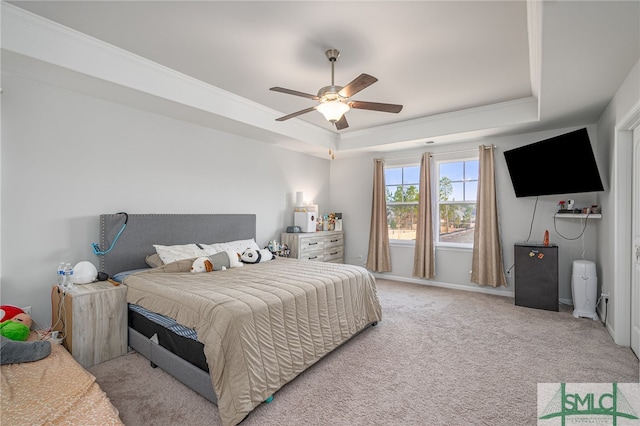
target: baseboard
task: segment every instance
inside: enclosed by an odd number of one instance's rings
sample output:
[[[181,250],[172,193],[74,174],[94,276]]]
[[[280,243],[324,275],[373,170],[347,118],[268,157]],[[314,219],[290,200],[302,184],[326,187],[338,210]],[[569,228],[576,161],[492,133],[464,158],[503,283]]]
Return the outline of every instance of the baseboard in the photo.
[[[470,291],[512,298],[514,297],[514,291],[502,291],[496,290],[490,287],[473,287],[464,285],[440,282],[436,281],[407,277],[396,276],[377,273],[372,274],[377,278],[413,283],[422,285],[433,286],[457,290]]]
[[[612,328],[610,323],[605,323],[605,318],[602,311],[599,306],[596,309],[596,311],[600,320],[600,322],[606,329],[614,340],[615,342],[615,330]]]

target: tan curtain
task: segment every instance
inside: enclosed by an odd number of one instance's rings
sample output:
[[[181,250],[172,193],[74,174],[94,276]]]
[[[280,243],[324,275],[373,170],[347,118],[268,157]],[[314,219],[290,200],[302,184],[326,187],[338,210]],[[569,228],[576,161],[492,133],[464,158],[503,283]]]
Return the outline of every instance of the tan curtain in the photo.
[[[418,216],[414,256],[413,276],[430,279],[435,277],[435,256],[433,238],[432,193],[431,188],[431,153],[427,152],[422,155],[420,170]]]
[[[499,230],[494,164],[494,147],[479,146],[479,171],[476,210],[476,219],[474,237],[471,281],[480,285],[497,287],[507,285],[503,264],[501,242]]]
[[[389,241],[387,219],[386,192],[384,174],[384,161],[381,159],[374,159],[373,197],[372,204],[369,246],[366,267],[370,270],[376,272],[391,272],[391,267]]]

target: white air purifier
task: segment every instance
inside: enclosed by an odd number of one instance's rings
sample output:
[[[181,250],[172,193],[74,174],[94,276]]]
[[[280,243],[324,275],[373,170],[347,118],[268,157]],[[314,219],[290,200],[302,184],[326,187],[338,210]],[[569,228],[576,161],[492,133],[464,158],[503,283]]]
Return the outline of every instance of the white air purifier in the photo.
[[[301,227],[301,232],[305,233],[312,232],[316,232],[316,212],[294,212],[294,225]]]
[[[573,262],[572,281],[572,294],[574,307],[573,314],[574,318],[590,318],[597,321],[598,317],[596,312],[597,294],[597,279],[595,263],[591,261],[581,260],[577,260]]]

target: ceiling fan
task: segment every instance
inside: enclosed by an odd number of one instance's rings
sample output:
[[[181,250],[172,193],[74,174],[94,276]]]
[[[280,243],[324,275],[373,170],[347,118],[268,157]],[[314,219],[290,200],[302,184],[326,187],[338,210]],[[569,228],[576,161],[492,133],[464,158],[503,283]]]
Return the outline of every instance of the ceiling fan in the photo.
[[[337,130],[342,130],[349,126],[344,114],[351,109],[358,109],[394,113],[398,113],[403,109],[403,105],[362,101],[352,101],[348,99],[354,95],[379,80],[371,75],[363,73],[345,86],[336,86],[334,82],[334,65],[340,54],[337,49],[329,49],[324,53],[331,64],[331,85],[323,87],[319,90],[317,95],[314,95],[280,87],[273,87],[269,90],[303,97],[319,101],[319,104],[287,115],[276,119],[276,121],[284,121],[312,111],[317,110],[323,114],[327,120],[334,124]]]

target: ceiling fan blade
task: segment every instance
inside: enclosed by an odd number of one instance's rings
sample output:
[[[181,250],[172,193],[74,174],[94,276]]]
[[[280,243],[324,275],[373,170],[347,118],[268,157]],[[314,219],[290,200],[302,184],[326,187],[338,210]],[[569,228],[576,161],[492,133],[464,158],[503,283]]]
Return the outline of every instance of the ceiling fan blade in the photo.
[[[339,120],[335,122],[335,126],[337,130],[341,130],[349,127],[349,125],[346,118],[346,115],[343,115]]]
[[[371,110],[383,112],[395,113],[399,113],[402,109],[404,105],[382,103],[361,101],[350,101],[349,104],[350,107],[356,109]]]
[[[319,100],[320,98],[316,95],[308,94],[306,93],[293,90],[279,87],[271,87],[270,90],[287,94],[304,97],[307,98],[314,100]]]
[[[378,79],[370,75],[363,73],[345,86],[338,92],[341,97],[348,98],[352,96],[374,83],[378,81]]]
[[[316,106],[309,108],[292,113],[282,117],[276,119],[276,121],[284,121],[289,119],[315,110]]]

